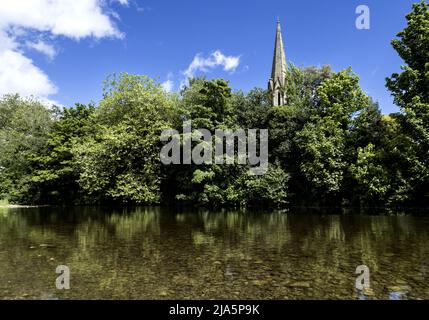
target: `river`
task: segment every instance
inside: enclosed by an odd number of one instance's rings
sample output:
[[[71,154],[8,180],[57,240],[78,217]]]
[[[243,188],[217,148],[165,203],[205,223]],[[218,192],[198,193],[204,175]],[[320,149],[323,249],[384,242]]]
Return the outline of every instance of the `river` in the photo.
[[[96,208],[86,207],[64,208],[51,207],[47,208],[0,208],[0,299],[429,299],[429,218],[418,216],[394,216],[327,214],[326,210],[313,212],[256,212],[164,209],[155,207],[127,208]],[[356,267],[366,265],[370,271],[370,289],[363,292],[356,289]],[[70,290],[58,290],[55,285],[58,265],[66,265],[70,271]]]

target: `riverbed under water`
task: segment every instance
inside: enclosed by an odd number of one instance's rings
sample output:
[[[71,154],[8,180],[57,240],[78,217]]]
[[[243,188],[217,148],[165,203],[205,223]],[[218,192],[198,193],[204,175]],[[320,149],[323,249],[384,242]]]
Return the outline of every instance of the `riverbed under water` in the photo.
[[[429,299],[429,217],[413,216],[390,216],[307,214],[301,212],[259,212],[184,210],[149,207],[125,209],[79,207],[71,208],[0,208],[0,299]],[[59,275],[55,273],[57,265],[67,265],[71,271],[70,290],[58,290],[54,283]],[[362,293],[356,289],[356,269],[361,264],[370,268],[370,289]]]

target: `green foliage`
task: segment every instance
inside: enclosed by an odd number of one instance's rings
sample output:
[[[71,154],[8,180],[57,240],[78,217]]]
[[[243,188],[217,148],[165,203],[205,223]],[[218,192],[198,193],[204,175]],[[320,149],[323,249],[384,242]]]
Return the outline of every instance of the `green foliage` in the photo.
[[[406,65],[402,67],[403,72],[399,74],[395,73],[387,80],[387,87],[391,90],[397,104],[403,108],[410,104],[414,104],[418,101],[422,103],[429,103],[429,8],[429,4],[424,0],[413,5],[413,11],[406,16],[408,24],[406,28],[397,34],[399,38],[392,41],[392,45],[399,55],[404,61]]]
[[[192,127],[197,128],[205,128],[211,131],[218,129],[225,125],[232,126],[236,124],[235,115],[231,102],[231,89],[226,81],[222,79],[216,79],[209,82],[203,78],[190,79],[189,85],[182,90],[180,101],[178,103],[180,116],[181,120],[192,120]],[[180,122],[179,126],[183,125]]]
[[[407,17],[408,25],[392,43],[405,64],[400,72],[387,79],[387,84],[401,110],[398,114],[382,115],[378,105],[360,89],[358,76],[349,69],[334,73],[329,66],[303,68],[289,65],[285,83],[286,106],[270,107],[268,91],[256,88],[247,93],[232,90],[226,80],[195,78],[177,94],[168,94],[155,82],[147,77],[124,74],[111,76],[106,81],[101,102],[97,105],[77,105],[73,108],[47,110],[40,102],[9,95],[0,99],[0,198],[12,203],[101,204],[109,203],[128,204],[185,204],[209,206],[250,206],[281,207],[287,205],[347,204],[360,206],[383,205],[429,205],[429,3],[421,0]],[[205,128],[214,134],[215,129],[269,129],[269,165],[267,173],[261,176],[252,176],[247,165],[161,165],[160,156],[161,144],[160,135],[163,130],[174,128],[184,143],[183,121],[192,120],[192,129]]]
[[[364,148],[358,148],[358,154],[356,163],[351,165],[350,170],[354,179],[356,180],[360,188],[359,193],[362,197],[368,197],[364,200],[383,199],[388,190],[390,185],[389,182],[388,172],[385,168],[382,161],[373,144],[369,144]]]
[[[320,68],[314,67],[309,67],[301,69],[290,63],[286,77],[286,84],[284,90],[286,93],[286,101],[288,106],[293,106],[306,109],[305,108],[316,105],[319,98],[316,92],[316,90],[324,80],[331,78],[333,74],[330,66],[326,65]]]
[[[39,196],[38,191],[32,183],[31,176],[34,169],[32,158],[41,153],[46,142],[52,123],[50,112],[47,108],[37,101],[20,98],[18,95],[7,95],[0,100],[0,198],[8,199],[11,203],[29,203],[37,201]]]
[[[404,178],[410,181],[411,185],[410,199],[423,199],[424,204],[429,203],[429,87],[429,4],[424,0],[413,5],[413,11],[406,16],[408,24],[406,28],[396,35],[400,38],[392,41],[393,46],[405,63],[400,74],[394,73],[387,81],[387,86],[392,93],[396,102],[400,107],[405,116],[402,122],[402,131],[409,139],[409,145],[401,145],[402,151],[401,157],[406,159],[408,163],[403,172]]]
[[[246,94],[240,91],[232,93],[232,109],[234,112],[238,126],[241,128],[257,128],[264,124],[266,116],[270,109],[268,92],[259,88],[254,88]]]
[[[96,124],[95,131],[73,147],[73,151],[76,167],[79,173],[79,185],[88,197],[89,201],[116,201],[124,203],[154,204],[160,201],[160,176],[161,164],[159,158],[161,131],[171,126],[169,117],[171,113],[170,98],[164,94],[160,85],[156,84],[149,78],[124,74],[109,79],[104,90],[104,97],[94,116],[94,120]]]
[[[300,162],[300,152],[297,145],[296,140],[297,135],[311,119],[312,116],[317,114],[316,106],[318,102],[317,88],[325,79],[329,79],[333,73],[328,65],[321,68],[309,67],[302,70],[290,64],[286,85],[287,99],[290,105],[269,108],[264,125],[269,129],[270,162],[278,162],[291,176],[290,186],[293,193],[302,194],[303,189]]]
[[[39,203],[55,203],[72,204],[78,202],[79,184],[77,183],[78,177],[78,173],[74,165],[74,160],[72,150],[74,144],[78,142],[83,138],[90,134],[93,129],[94,123],[92,116],[95,110],[93,105],[87,106],[78,104],[73,108],[65,108],[59,111],[57,119],[53,125],[44,149],[40,155],[33,157],[33,161],[35,168],[31,180],[40,192]]]
[[[167,171],[163,189],[169,194],[165,196],[167,201],[217,206],[230,206],[234,207],[254,205],[268,203],[272,206],[277,206],[286,202],[287,194],[287,174],[280,168],[269,168],[267,176],[255,177],[249,175],[249,167],[238,165],[220,165],[212,164],[200,166],[190,165],[174,166]],[[264,110],[268,109],[266,92],[256,89],[245,95],[239,92],[233,94],[225,81],[218,79],[210,81],[201,78],[191,80],[189,86],[182,91],[182,98],[179,104],[179,111],[184,119],[192,119],[192,128],[208,128],[213,134],[215,129],[229,129],[234,130],[241,127],[250,128],[255,124],[255,128],[260,128],[264,117]],[[182,127],[175,128],[180,132]]]
[[[344,160],[344,155],[345,139],[344,132],[334,120],[330,118],[321,118],[313,122],[306,124],[303,130],[297,134],[296,141],[302,153],[301,171],[309,183],[314,186],[313,192],[325,194],[335,193],[340,191],[345,169],[347,164]]]
[[[259,176],[249,176],[248,174],[243,177],[244,179],[244,196],[247,205],[273,207],[280,207],[286,205],[288,202],[289,195],[287,190],[288,186],[289,176],[282,168],[277,165],[271,165],[265,175]]]
[[[370,100],[363,92],[359,85],[359,79],[350,69],[334,74],[332,77],[325,80],[317,88],[317,94],[319,98],[318,109],[319,114],[323,117],[331,117],[344,131],[350,128],[352,118],[359,111],[366,108],[369,104]]]

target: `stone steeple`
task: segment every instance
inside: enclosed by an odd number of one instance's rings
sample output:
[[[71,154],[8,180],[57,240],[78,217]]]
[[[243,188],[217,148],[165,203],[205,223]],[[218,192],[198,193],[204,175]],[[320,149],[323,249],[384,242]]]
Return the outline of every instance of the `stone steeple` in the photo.
[[[280,25],[280,21],[278,18],[276,36],[271,78],[270,77],[268,88],[271,100],[272,100],[272,106],[280,106],[285,104],[285,94],[283,90],[285,83],[287,68],[285,53],[282,37],[281,27]]]

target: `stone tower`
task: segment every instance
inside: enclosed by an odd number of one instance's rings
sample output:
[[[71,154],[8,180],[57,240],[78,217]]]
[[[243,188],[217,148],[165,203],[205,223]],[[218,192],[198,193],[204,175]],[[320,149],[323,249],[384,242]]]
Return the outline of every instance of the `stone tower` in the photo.
[[[278,19],[277,23],[277,27],[274,53],[272,69],[271,77],[269,81],[268,88],[270,96],[272,102],[272,106],[280,106],[285,104],[285,94],[283,90],[285,84],[286,78],[287,67],[285,54],[281,31],[280,20]]]

